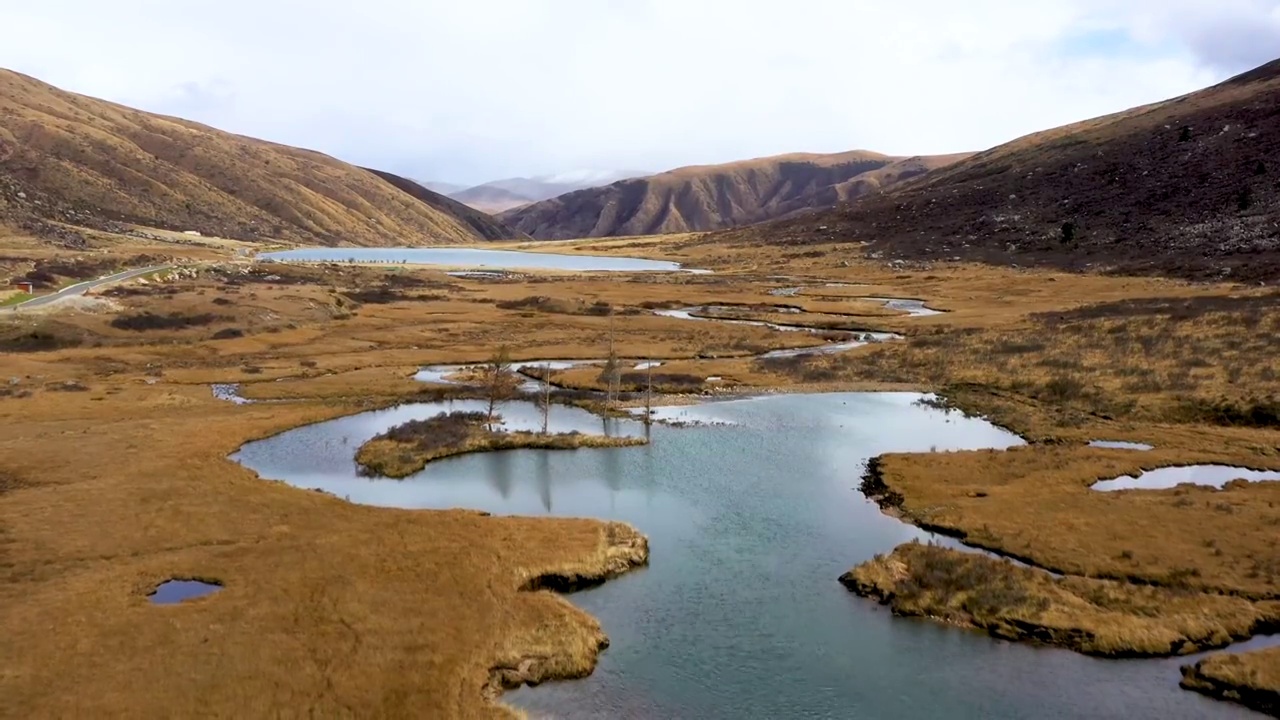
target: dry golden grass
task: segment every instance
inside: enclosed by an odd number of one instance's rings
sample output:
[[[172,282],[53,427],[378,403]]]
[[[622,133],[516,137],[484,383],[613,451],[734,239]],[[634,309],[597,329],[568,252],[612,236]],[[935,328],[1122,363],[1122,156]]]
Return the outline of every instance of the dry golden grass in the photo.
[[[244,717],[284,711],[324,715],[476,717],[506,714],[479,702],[495,668],[512,658],[538,658],[529,672],[546,676],[588,669],[601,641],[599,625],[558,597],[517,591],[542,573],[557,572],[567,577],[604,576],[643,560],[642,541],[631,531],[594,522],[489,518],[466,512],[405,512],[352,505],[328,496],[264,482],[224,458],[245,440],[353,410],[351,405],[310,403],[239,407],[212,400],[206,388],[153,387],[122,378],[85,393],[40,393],[38,403],[5,402],[0,408],[7,431],[0,445],[9,482],[0,500],[0,615],[7,657],[23,659],[0,675],[0,714],[19,717],[86,715],[105,717],[137,715]],[[144,596],[157,583],[174,575],[216,579],[226,588],[215,596],[178,607],[152,607]]]
[[[850,590],[891,606],[895,614],[923,617],[987,631],[994,636],[1062,646],[1086,654],[1113,657],[1146,657],[1188,654],[1219,647],[1280,626],[1280,602],[1255,603],[1241,598],[1072,576],[1057,579],[1042,571],[1021,567],[1004,560],[918,543],[908,543],[862,564],[840,579]]]
[[[1224,296],[1241,288],[948,265],[904,270],[850,257],[845,267],[828,258],[700,244],[691,237],[597,241],[566,248],[674,259],[723,271],[715,275],[529,275],[501,281],[458,279],[435,270],[272,266],[244,275],[234,262],[215,263],[196,278],[129,288],[113,297],[114,311],[0,315],[1,380],[19,379],[0,400],[0,458],[0,634],[16,659],[0,677],[0,715],[268,715],[298,711],[321,715],[483,717],[507,712],[483,701],[520,676],[580,675],[591,668],[603,638],[598,624],[559,598],[518,587],[572,588],[643,561],[643,539],[626,529],[584,521],[487,518],[460,512],[414,512],[369,508],[259,480],[224,458],[244,442],[305,423],[442,392],[411,380],[421,365],[484,362],[501,339],[515,348],[514,359],[601,358],[607,353],[611,320],[586,311],[608,302],[618,354],[631,359],[662,359],[662,374],[724,378],[711,386],[764,391],[935,388],[953,381],[950,375],[850,373],[837,357],[819,378],[760,365],[749,354],[813,343],[813,335],[651,316],[647,306],[802,304],[827,314],[872,312],[867,324],[908,334],[906,342],[847,353],[859,365],[904,353],[950,353],[954,372],[977,372],[991,339],[1036,322],[1027,315],[1131,298]],[[1088,407],[1025,394],[1007,376],[1030,372],[1035,357],[1014,357],[1007,372],[976,375],[966,403],[1000,405],[1014,427],[1073,442],[1098,437],[1154,441],[1155,455],[1045,446],[979,459],[950,455],[887,459],[887,481],[902,468],[904,509],[978,533],[985,522],[1018,554],[1031,548],[1044,563],[1130,572],[1123,550],[1137,558],[1134,570],[1154,577],[1186,567],[1178,555],[1192,553],[1202,585],[1269,595],[1264,566],[1274,552],[1270,488],[1262,484],[1218,493],[1189,493],[1195,505],[1172,508],[1180,496],[1088,493],[1081,483],[1146,462],[1217,460],[1274,466],[1272,434],[1256,429],[1158,424],[1142,414],[1063,425],[1059,419]],[[211,577],[227,587],[215,596],[173,608],[150,607],[142,596],[154,583],[175,575]],[[890,316],[845,293],[923,298],[952,312],[932,319]],[[147,313],[221,316],[215,323],[176,330],[124,330],[113,319]],[[821,297],[773,297],[770,289],[830,282],[866,283]],[[213,400],[208,384],[238,381],[245,397],[291,401],[238,406]],[[498,306],[544,295],[571,313]],[[595,387],[598,369],[554,374],[566,386]],[[35,334],[54,349],[15,353],[11,342]],[[961,337],[950,350],[928,346],[936,327]],[[1145,546],[1129,542],[1141,532],[1164,533]],[[130,239],[102,241],[133,252]],[[58,389],[68,381],[88,388],[75,393]],[[536,581],[553,569],[566,580]],[[1218,393],[1226,376],[1203,385]],[[213,340],[228,328],[244,336]]]
[[[1192,665],[1183,667],[1182,687],[1211,696],[1238,702],[1265,714],[1280,717],[1280,648],[1271,648],[1263,650],[1239,654],[1221,654],[1213,655]]]
[[[1187,432],[1156,430],[1145,437],[1161,445],[1152,452],[1109,450],[1078,446],[1027,446],[1010,450],[882,456],[863,488],[913,523],[961,536],[967,542],[1065,573],[1195,588],[1261,598],[1280,598],[1280,482],[1247,483],[1221,490],[1199,487],[1151,491],[1098,492],[1089,488],[1094,482],[1164,466],[1186,464],[1228,464],[1280,470],[1280,458],[1264,433],[1200,428]]]

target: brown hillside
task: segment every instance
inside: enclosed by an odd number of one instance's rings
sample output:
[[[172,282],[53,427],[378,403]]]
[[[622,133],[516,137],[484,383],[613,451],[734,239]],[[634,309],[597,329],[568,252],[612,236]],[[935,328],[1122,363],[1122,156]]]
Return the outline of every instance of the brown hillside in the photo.
[[[0,195],[6,196],[10,219],[48,218],[89,225],[120,221],[243,239],[273,238],[331,245],[346,243],[362,245],[433,244],[513,235],[480,215],[460,216],[431,192],[415,197],[361,169],[322,154],[235,135],[181,119],[150,114],[108,102],[63,91],[23,75],[0,69]]]
[[[862,151],[826,155],[798,153],[717,165],[684,167],[653,176],[621,181],[607,186],[578,191],[501,214],[501,218],[520,230],[540,239],[636,235],[716,230],[780,217],[858,197],[955,161],[965,156],[898,158]]]
[[[967,258],[999,263],[1046,264],[1072,269],[1106,269],[1120,272],[1166,274],[1184,277],[1274,281],[1280,278],[1280,60],[1215,86],[1183,97],[1025,137],[977,155],[888,193],[807,217],[729,233],[719,239],[804,244],[837,240],[869,242],[869,251],[900,258]]]

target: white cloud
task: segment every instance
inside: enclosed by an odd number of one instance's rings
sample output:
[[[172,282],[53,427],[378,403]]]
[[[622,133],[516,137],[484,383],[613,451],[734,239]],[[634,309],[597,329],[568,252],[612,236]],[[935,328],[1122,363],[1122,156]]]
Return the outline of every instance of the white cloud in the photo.
[[[0,64],[78,92],[200,120],[228,130],[323,150],[352,161],[433,178],[477,181],[505,175],[548,173],[581,167],[663,168],[799,150],[834,151],[859,147],[903,154],[981,149],[1029,132],[1190,91],[1280,55],[1280,0],[1064,0],[877,1],[869,0],[541,0],[367,0],[359,5],[331,0],[116,0],[43,0],[6,10],[6,42],[0,46]]]

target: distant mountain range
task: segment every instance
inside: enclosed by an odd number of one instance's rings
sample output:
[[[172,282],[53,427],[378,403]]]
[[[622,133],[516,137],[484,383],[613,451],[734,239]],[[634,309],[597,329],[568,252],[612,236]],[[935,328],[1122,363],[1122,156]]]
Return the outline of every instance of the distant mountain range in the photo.
[[[834,154],[795,153],[715,165],[685,167],[650,176],[626,179],[601,187],[582,189],[501,212],[499,218],[517,229],[539,239],[635,235],[714,230],[783,217],[814,208],[826,207],[872,193],[966,158],[967,154],[936,156],[896,157],[860,150]]]
[[[479,210],[490,213],[498,213],[558,196],[566,193],[603,185],[629,178],[644,176],[651,173],[642,171],[592,170],[577,170],[554,174],[530,177],[517,177],[492,181],[475,186],[467,187],[448,182],[426,181],[425,186]]]
[[[501,180],[443,195],[430,188],[451,189],[353,165],[317,152],[249,138],[67,92],[15,72],[0,69],[0,222],[43,236],[58,237],[64,225],[113,228],[128,223],[250,240],[282,240],[321,245],[427,245],[536,237],[547,239],[709,231],[708,242],[811,246],[904,259],[956,259],[1244,281],[1280,282],[1280,59],[1200,92],[1021,138],[978,154],[900,157],[859,150],[827,155],[797,153],[658,173],[586,171]]]

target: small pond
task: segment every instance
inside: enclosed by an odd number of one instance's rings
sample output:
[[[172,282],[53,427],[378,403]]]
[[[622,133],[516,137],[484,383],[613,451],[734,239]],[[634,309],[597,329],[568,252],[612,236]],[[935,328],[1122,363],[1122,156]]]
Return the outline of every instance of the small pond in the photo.
[[[397,263],[479,268],[559,270],[584,272],[605,271],[628,271],[632,272],[659,271],[671,272],[684,270],[680,263],[637,258],[583,255],[570,255],[536,252],[456,247],[434,247],[430,248],[309,248],[259,254],[258,259],[265,260],[296,262],[345,262],[391,264]]]
[[[156,604],[175,604],[187,600],[202,597],[216,592],[222,589],[222,585],[195,580],[169,580],[157,586],[155,590],[148,596],[151,603]]]
[[[499,514],[582,516],[628,521],[650,537],[651,565],[570,598],[600,620],[612,643],[587,679],[512,691],[503,698],[539,718],[908,718],[966,720],[997,718],[1250,718],[1249,711],[1178,689],[1179,665],[1189,660],[1104,661],[1061,650],[1019,645],[922,621],[905,620],[845,590],[836,579],[853,565],[926,533],[886,515],[856,491],[866,459],[882,453],[1002,448],[1023,444],[1019,438],[986,422],[916,405],[921,396],[910,393],[777,395],[666,409],[667,418],[693,422],[690,427],[653,426],[649,446],[567,451],[520,450],[439,460],[405,481],[361,478],[352,457],[360,443],[393,425],[444,410],[474,408],[465,402],[416,405],[332,420],[245,445],[233,458],[267,478],[330,491],[358,503],[411,508],[475,508]],[[556,407],[552,429],[620,433],[646,432],[638,422],[604,421],[581,410]],[[501,410],[510,427],[534,427],[540,420],[532,405],[511,404]]]
[[[1142,443],[1123,441],[1095,440],[1089,443],[1090,447],[1105,449],[1113,449],[1137,451],[1150,451],[1154,449],[1154,446]]]
[[[1233,480],[1240,479],[1252,482],[1271,481],[1280,481],[1280,471],[1263,471],[1220,465],[1194,465],[1162,468],[1142,473],[1137,476],[1125,476],[1096,483],[1091,488],[1102,492],[1132,489],[1142,489],[1151,490],[1172,488],[1182,484],[1190,484],[1220,488]]]
[[[872,297],[866,297],[865,299],[883,303],[886,308],[906,313],[909,317],[923,317],[940,315],[944,312],[926,307],[925,301],[916,299]]]

